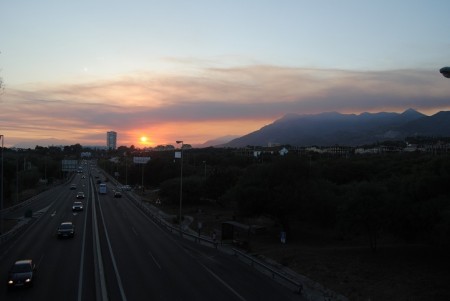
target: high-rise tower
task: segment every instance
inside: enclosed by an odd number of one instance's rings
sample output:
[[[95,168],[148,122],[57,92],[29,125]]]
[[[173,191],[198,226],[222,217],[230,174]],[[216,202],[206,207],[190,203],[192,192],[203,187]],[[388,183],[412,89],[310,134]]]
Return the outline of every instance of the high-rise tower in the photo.
[[[117,137],[117,133],[114,131],[110,131],[108,132],[107,133],[107,148],[110,150],[115,150],[116,148]]]

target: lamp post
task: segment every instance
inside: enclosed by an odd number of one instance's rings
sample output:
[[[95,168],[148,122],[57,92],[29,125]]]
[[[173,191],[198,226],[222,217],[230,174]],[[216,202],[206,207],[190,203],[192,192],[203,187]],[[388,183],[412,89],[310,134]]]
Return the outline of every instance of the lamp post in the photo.
[[[141,182],[142,190],[142,194],[143,196],[145,191],[144,186],[144,164],[141,164]]]
[[[179,218],[180,234],[182,234],[182,187],[183,169],[183,141],[180,140],[176,141],[177,144],[181,144],[181,150],[180,154],[181,160],[181,166],[180,171],[181,169],[180,178],[180,199],[179,214]]]
[[[128,185],[128,175],[127,164],[127,160],[128,162],[126,155],[125,158],[125,179],[126,177],[125,181],[125,185]]]
[[[440,69],[440,72],[444,77],[449,78],[450,78],[450,67],[444,67]]]
[[[4,169],[4,135],[0,135],[1,143],[1,182],[0,187],[1,191],[0,198],[0,234],[4,233],[3,232],[3,206],[4,186],[4,173],[3,175]]]

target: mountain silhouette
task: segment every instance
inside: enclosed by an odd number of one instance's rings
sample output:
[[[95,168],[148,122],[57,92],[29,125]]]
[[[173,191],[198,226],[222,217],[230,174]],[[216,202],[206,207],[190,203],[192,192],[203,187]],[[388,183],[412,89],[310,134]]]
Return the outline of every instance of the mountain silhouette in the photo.
[[[409,136],[417,136],[450,137],[450,112],[442,111],[430,116],[425,115],[413,109],[409,109],[401,113],[381,112],[377,113],[343,114],[336,112],[327,112],[319,114],[309,115],[289,114],[258,130],[217,146],[226,147],[265,146],[277,144],[285,145],[306,146],[316,145],[321,146],[342,145],[355,146],[390,140],[401,140]]]

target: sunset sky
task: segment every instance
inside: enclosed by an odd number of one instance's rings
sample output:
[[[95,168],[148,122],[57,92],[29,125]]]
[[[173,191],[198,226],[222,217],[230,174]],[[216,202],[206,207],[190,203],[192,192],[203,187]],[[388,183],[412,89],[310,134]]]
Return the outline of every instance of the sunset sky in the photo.
[[[352,0],[190,0],[155,1],[147,0],[36,0],[1,1],[0,8],[0,76],[5,84],[0,96],[0,134],[5,135],[5,146],[64,144],[106,145],[106,131],[118,132],[118,145],[153,146],[161,144],[175,144],[176,139],[194,145],[226,135],[246,135],[289,113],[310,114],[333,111],[345,113],[380,112],[403,112],[410,107],[428,115],[444,110],[450,110],[450,80],[438,73],[441,67],[450,65],[450,0],[380,0],[374,1]]]

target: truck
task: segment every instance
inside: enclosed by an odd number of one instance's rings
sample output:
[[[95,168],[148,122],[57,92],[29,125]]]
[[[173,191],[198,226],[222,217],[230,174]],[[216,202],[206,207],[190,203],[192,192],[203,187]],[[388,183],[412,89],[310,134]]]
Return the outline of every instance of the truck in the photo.
[[[99,194],[106,194],[107,192],[107,187],[105,183],[100,183],[99,186]]]

